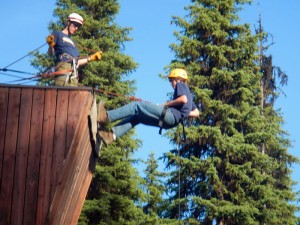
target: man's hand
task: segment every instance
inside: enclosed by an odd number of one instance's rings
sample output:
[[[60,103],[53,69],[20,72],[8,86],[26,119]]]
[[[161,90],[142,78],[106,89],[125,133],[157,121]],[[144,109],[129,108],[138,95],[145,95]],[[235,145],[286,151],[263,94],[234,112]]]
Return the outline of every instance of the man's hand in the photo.
[[[90,56],[88,61],[90,61],[101,60],[102,56],[102,52],[100,51]]]
[[[49,46],[54,47],[55,44],[54,39],[54,35],[50,35],[46,38],[46,42],[47,42]]]

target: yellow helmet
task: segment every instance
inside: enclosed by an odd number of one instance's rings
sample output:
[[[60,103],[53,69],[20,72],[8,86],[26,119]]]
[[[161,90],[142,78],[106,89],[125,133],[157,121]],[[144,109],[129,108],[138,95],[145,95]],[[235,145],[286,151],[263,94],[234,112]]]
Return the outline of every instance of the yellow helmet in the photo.
[[[187,80],[188,78],[186,70],[179,68],[175,68],[177,69],[173,69],[170,73],[168,77],[169,79],[172,78],[180,78],[184,80]]]

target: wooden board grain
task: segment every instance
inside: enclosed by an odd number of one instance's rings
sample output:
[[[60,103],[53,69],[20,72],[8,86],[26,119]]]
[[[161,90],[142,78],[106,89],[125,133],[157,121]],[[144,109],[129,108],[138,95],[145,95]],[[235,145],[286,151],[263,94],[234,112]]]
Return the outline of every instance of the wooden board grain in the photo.
[[[32,225],[61,224],[76,224],[92,178],[92,172],[97,159],[93,155],[89,124],[89,114],[94,97],[90,89],[16,86],[11,87],[0,85],[0,225],[28,224]]]
[[[24,198],[26,187],[26,178],[27,164],[28,158],[30,126],[32,109],[32,105],[33,89],[23,89],[21,97],[20,109],[21,115],[19,120],[18,135],[16,154],[16,159],[14,179],[14,184],[12,208],[11,212],[12,212],[11,223],[13,225],[23,224],[24,206]]]
[[[82,176],[83,174],[82,169],[87,167],[85,165],[90,163],[89,160],[85,160],[88,153],[88,158],[92,154],[90,140],[88,124],[87,122],[89,110],[92,103],[92,98],[85,98],[85,102],[82,104],[83,108],[78,125],[76,129],[75,133],[65,165],[62,175],[61,181],[58,185],[50,210],[49,217],[49,225],[60,224],[69,224],[65,221],[72,221],[73,213],[67,215],[68,212],[73,211],[70,207],[73,198],[77,199],[79,193],[77,187],[81,183],[84,178]],[[84,203],[75,202],[74,204],[82,204]]]
[[[4,154],[2,164],[1,190],[0,195],[0,224],[10,224],[11,210],[13,187],[14,176],[15,168],[15,161],[16,153],[17,137],[18,125],[20,109],[20,101],[21,89],[17,88],[13,88],[9,90],[8,115],[6,125],[6,131],[4,141]]]
[[[69,96],[69,90],[59,90],[58,92],[57,99],[56,116],[54,132],[54,140],[53,157],[52,163],[51,186],[51,190],[50,197],[52,200],[57,185],[60,183],[59,179],[61,175],[61,172],[63,168],[64,158],[64,154],[66,145],[66,141],[67,119],[68,114],[67,116],[68,110],[67,112],[69,101],[68,102]]]
[[[39,180],[39,175],[40,155],[42,147],[41,143],[42,135],[43,123],[44,101],[44,95],[45,91],[41,89],[34,89],[33,95],[31,126],[35,128],[30,130],[29,148],[28,157],[28,162],[26,180],[26,185],[24,213],[24,224],[35,224],[36,216],[37,200]]]
[[[9,89],[7,88],[0,88],[0,164],[0,181],[1,183],[2,171],[3,164],[4,148],[4,143],[6,131],[7,114],[8,108],[8,94]]]
[[[50,204],[52,200],[50,197],[51,180],[52,166],[53,147],[54,141],[54,132],[55,122],[56,110],[57,90],[53,89],[49,89],[45,94],[44,114],[43,119],[42,144],[40,163],[39,184],[38,196],[36,225],[42,224],[44,223],[48,213]]]

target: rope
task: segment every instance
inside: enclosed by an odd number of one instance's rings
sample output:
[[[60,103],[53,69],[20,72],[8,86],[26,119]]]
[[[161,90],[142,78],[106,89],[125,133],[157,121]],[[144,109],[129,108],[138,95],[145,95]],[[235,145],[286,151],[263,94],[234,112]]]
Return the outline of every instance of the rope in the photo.
[[[45,72],[40,74],[31,73],[17,70],[13,70],[4,68],[0,68],[0,71],[4,71],[4,72],[8,71],[25,74],[34,75],[34,76],[27,78],[16,80],[10,82],[18,82],[20,81],[33,79],[38,78],[42,79],[46,78],[50,78],[50,77],[58,75],[67,73],[72,72],[72,69],[59,70],[54,72]],[[69,60],[62,62],[59,63],[52,69],[55,70],[63,63],[67,63],[72,61],[72,59],[69,59]],[[77,59],[83,59],[87,57],[88,56],[82,56]],[[49,71],[49,66],[46,70],[46,71],[48,70]],[[4,75],[7,75],[5,74],[1,73]]]
[[[93,89],[94,91],[98,93],[102,93],[116,97],[120,97],[126,99],[128,99],[130,101],[136,101],[149,103],[151,103],[140,98],[138,98],[134,96],[127,96],[120,94],[116,94],[118,93],[111,92],[101,89]]]
[[[24,74],[35,75],[34,77],[27,78],[23,78],[18,80],[12,81],[10,81],[10,83],[13,82],[23,81],[32,79],[36,78],[39,75],[32,73],[26,72],[18,70],[8,69],[7,68],[16,63],[20,61],[26,57],[37,51],[41,48],[45,46],[48,43],[45,43],[43,44],[37,48],[32,51],[29,52],[29,53],[15,61],[11,63],[5,67],[4,68],[0,68],[0,71],[7,72],[7,71],[12,72]],[[0,74],[13,77],[21,78],[22,77],[16,76],[9,74],[0,73]]]
[[[67,73],[72,72],[72,69],[59,70],[59,71],[52,72],[47,72],[39,74],[36,74],[18,70],[8,69],[7,68],[12,65],[18,62],[31,54],[35,52],[46,45],[48,44],[44,42],[44,44],[35,49],[19,59],[11,63],[5,67],[4,68],[0,68],[0,71],[7,72],[7,71],[24,74],[35,75],[27,78],[23,78],[19,76],[15,76],[10,74],[5,74],[0,72],[0,74],[18,78],[22,78],[17,80],[11,81],[8,83],[13,83],[17,82],[24,81],[24,83],[31,81],[29,80],[38,79],[44,79],[63,74]],[[121,97],[129,100],[131,101],[148,102],[141,99],[142,98],[137,98],[133,96],[127,96],[107,91],[103,90],[96,89],[92,89],[96,92],[101,93],[105,93],[105,94],[117,97]],[[97,50],[87,48],[77,43],[77,46],[89,52],[97,52]],[[54,67],[54,71],[55,70],[61,65],[60,63]],[[82,56],[77,59],[82,59],[88,57],[86,56]],[[70,62],[71,60],[71,59],[67,61],[65,62]],[[49,68],[47,68],[47,70],[49,71]]]
[[[14,64],[18,62],[28,56],[41,48],[47,44],[46,42],[45,44],[44,44],[40,46],[34,50],[30,52],[24,56],[17,60],[13,62],[5,67],[3,68],[5,69]]]
[[[184,128],[184,124],[182,121],[183,131],[183,137],[178,137],[176,141],[177,146],[178,164],[178,197],[179,201],[178,206],[178,224],[180,225],[181,217],[181,164],[180,147],[180,143],[186,143],[186,136]]]
[[[179,200],[178,213],[178,224],[180,225],[181,215],[181,202],[180,204],[181,200],[181,163],[180,152],[179,143],[177,143],[177,150],[179,159],[178,164],[178,186],[179,192],[178,196]]]
[[[4,68],[1,69],[0,67],[0,71],[4,71],[4,72],[8,71],[25,74],[34,75],[34,76],[26,78],[18,77],[21,78],[22,79],[11,81],[9,82],[17,82],[22,81],[29,80],[37,78],[42,79],[50,78],[50,77],[58,75],[67,73],[72,72],[72,69],[66,69],[53,72],[45,72],[41,74],[39,74],[31,73],[17,70],[13,70]],[[60,66],[62,62],[58,63],[54,68],[55,71],[59,66]],[[71,61],[72,60],[67,60],[67,61],[63,63],[67,63]],[[49,66],[46,70],[47,71],[51,70],[50,69]],[[6,75],[8,74],[1,73],[1,74]],[[13,76],[14,75],[7,75],[9,76]],[[17,77],[19,76],[14,76],[16,77]],[[83,58],[85,57],[80,57]]]
[[[99,51],[100,50],[96,50],[84,47],[80,44],[79,45],[77,41],[76,44],[76,46],[82,49],[87,51],[88,52],[95,53]]]
[[[20,61],[26,57],[37,51],[41,48],[48,44],[46,43],[43,44],[34,50],[29,52],[29,53],[15,61],[11,63],[5,67],[4,68],[0,68],[0,71],[6,72],[8,71],[12,72],[25,74],[34,75],[34,76],[27,78],[23,78],[18,80],[10,81],[10,83],[13,82],[25,81],[37,78],[48,78],[52,76],[60,75],[60,74],[72,72],[72,70],[71,69],[67,71],[68,70],[59,71],[48,73],[37,74],[21,71],[17,70],[7,69],[7,68],[16,63]],[[86,48],[79,44],[76,45],[85,50],[89,52],[97,52],[97,50]],[[0,73],[0,74],[9,76],[14,77],[21,78],[21,77]],[[58,65],[54,67],[54,71],[55,70],[61,65],[59,63]],[[86,56],[82,56],[77,59],[82,59],[88,57]],[[65,62],[68,62],[72,60],[69,60]],[[48,68],[47,68],[46,71],[50,69]]]
[[[35,75],[34,73],[27,72],[16,70],[8,69],[4,68],[0,68],[0,71],[6,72],[9,71],[7,72],[12,72],[24,74]]]
[[[1,76],[2,75],[18,78],[23,78],[23,77],[10,74],[0,72]]]

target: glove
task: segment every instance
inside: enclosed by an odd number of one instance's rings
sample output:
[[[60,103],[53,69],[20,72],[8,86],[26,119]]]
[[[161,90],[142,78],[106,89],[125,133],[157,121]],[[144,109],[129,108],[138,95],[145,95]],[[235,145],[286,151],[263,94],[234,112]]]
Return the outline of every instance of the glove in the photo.
[[[46,38],[46,42],[47,42],[49,46],[53,47],[55,44],[54,39],[54,35],[50,35]]]
[[[94,54],[89,57],[89,61],[101,60],[102,56],[102,52],[100,51]]]

